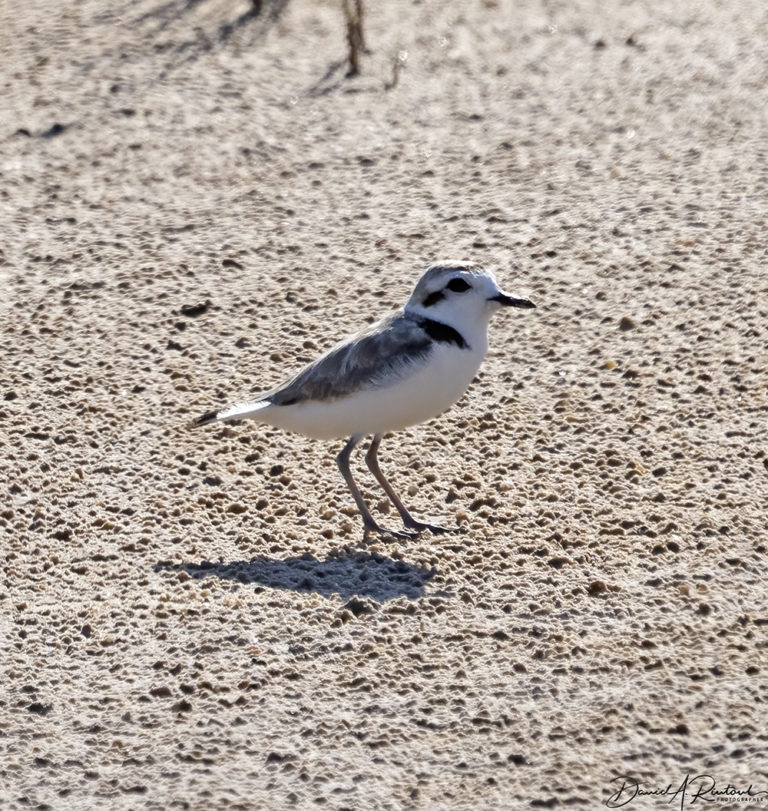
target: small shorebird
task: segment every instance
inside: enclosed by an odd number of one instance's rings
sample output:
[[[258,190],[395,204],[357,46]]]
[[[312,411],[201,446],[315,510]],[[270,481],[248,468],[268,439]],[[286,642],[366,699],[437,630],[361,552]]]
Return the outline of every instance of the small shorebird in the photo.
[[[469,386],[487,352],[487,327],[491,315],[502,306],[529,308],[536,306],[527,299],[513,297],[501,291],[492,273],[472,262],[442,261],[430,267],[420,279],[405,307],[340,343],[301,370],[286,383],[251,400],[223,410],[207,412],[195,420],[192,425],[247,418],[319,439],[350,438],[337,458],[338,466],[361,514],[365,533],[374,532],[397,537],[411,537],[426,529],[436,533],[452,530],[413,519],[380,469],[377,454],[383,434],[432,419],[452,406]],[[365,457],[367,466],[396,508],[406,531],[385,529],[375,521],[349,469],[351,451],[368,435],[374,436]]]

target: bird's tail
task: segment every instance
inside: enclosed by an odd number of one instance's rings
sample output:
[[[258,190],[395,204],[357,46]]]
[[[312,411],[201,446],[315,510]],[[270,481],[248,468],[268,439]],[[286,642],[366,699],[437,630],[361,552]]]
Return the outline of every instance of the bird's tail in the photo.
[[[266,400],[260,400],[240,404],[230,408],[219,411],[209,411],[196,418],[189,423],[189,427],[197,427],[216,422],[256,417],[259,413],[271,404]]]

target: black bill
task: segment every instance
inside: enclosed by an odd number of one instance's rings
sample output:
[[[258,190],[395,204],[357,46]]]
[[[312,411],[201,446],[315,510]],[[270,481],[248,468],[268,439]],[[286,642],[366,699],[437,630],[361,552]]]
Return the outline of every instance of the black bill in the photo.
[[[524,308],[535,308],[535,304],[529,300],[520,298],[515,298],[503,293],[498,294],[489,300],[495,301],[504,306],[508,306]]]

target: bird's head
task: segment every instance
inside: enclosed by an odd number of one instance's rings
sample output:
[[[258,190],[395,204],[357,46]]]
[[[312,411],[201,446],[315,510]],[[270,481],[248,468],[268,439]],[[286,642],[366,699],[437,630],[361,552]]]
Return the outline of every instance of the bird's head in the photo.
[[[460,261],[444,261],[433,265],[426,271],[417,284],[405,308],[406,312],[412,313],[445,323],[459,329],[463,326],[485,325],[493,312],[504,306],[527,308],[536,307],[530,300],[511,296],[501,290],[493,274],[476,263]]]

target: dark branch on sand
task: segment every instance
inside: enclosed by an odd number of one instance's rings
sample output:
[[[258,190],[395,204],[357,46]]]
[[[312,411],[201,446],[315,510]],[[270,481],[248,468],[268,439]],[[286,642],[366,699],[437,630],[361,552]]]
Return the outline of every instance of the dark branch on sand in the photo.
[[[363,19],[364,13],[362,0],[342,0],[342,6],[346,21],[349,65],[348,76],[355,76],[360,73],[359,60],[360,52],[365,49],[363,26]]]

